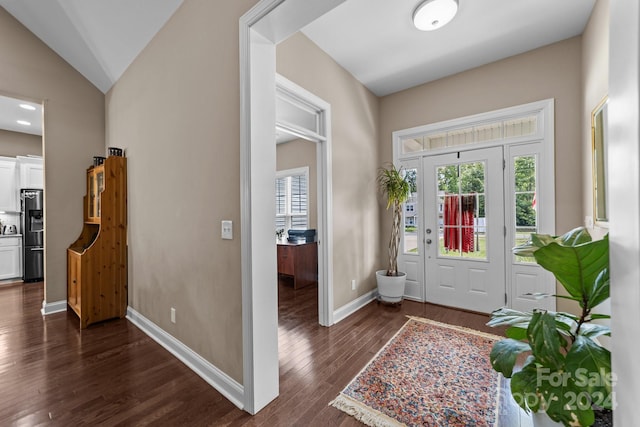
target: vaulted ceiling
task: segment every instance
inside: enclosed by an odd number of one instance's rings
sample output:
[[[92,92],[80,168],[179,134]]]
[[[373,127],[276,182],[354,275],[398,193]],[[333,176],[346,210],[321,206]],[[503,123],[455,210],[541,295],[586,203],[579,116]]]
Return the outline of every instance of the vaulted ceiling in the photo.
[[[303,33],[377,95],[386,95],[581,34],[587,23],[596,0],[459,0],[459,12],[452,22],[437,31],[421,32],[413,26],[411,17],[420,0],[348,0],[303,29]],[[0,5],[4,8],[102,91],[107,92],[144,48],[181,5],[184,0],[0,0]],[[15,117],[7,117],[9,121],[15,122]]]

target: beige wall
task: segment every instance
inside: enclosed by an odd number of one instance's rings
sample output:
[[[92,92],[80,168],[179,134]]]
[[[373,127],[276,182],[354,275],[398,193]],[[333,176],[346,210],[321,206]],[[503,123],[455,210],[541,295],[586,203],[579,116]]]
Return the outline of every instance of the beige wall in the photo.
[[[392,161],[391,135],[394,131],[555,97],[555,120],[556,232],[565,232],[583,223],[583,192],[582,153],[584,149],[580,123],[582,123],[581,38],[575,37],[570,39],[499,61],[382,98],[380,106],[380,157],[382,161]],[[384,235],[388,234],[388,213],[382,211],[383,219],[381,223]],[[559,301],[558,308],[563,309],[564,301]],[[380,242],[381,248],[386,243]]]
[[[42,136],[16,132],[0,129],[0,156],[12,157],[29,155],[42,156]]]
[[[332,151],[333,209],[331,213],[333,221],[333,275],[334,309],[338,308],[367,292],[375,288],[375,270],[381,268],[379,249],[379,222],[375,178],[379,162],[377,148],[379,138],[378,131],[378,99],[351,75],[301,33],[297,33],[277,46],[277,72],[330,104],[332,117]],[[356,291],[351,290],[351,279],[356,279],[357,287]]]
[[[309,224],[309,228],[317,229],[317,172],[316,149],[316,143],[302,139],[298,139],[276,145],[276,167],[277,171],[306,167],[309,168],[308,196]]]
[[[608,94],[609,62],[609,0],[597,0],[594,9],[582,37],[582,93],[583,105],[582,112],[583,150],[583,184],[584,215],[594,218],[594,206],[592,177],[591,112]],[[593,238],[601,238],[609,229],[597,226],[590,230]]]
[[[0,7],[0,94],[36,102],[44,102],[44,131],[43,144],[45,175],[45,265],[46,301],[51,302],[66,300],[66,248],[79,234],[82,227],[82,197],[86,191],[85,169],[91,164],[93,155],[104,153],[104,95],[62,59]]]
[[[206,0],[187,0],[136,59],[106,96],[107,144],[125,148],[128,157],[129,211],[129,305],[242,384],[242,329],[240,239],[239,49],[238,20],[257,0],[218,2]],[[232,220],[234,224],[234,240],[220,240],[220,220]],[[170,307],[176,308],[176,324],[170,322]]]
[[[609,69],[609,27],[610,17],[609,12],[610,0],[597,0],[593,12],[582,36],[582,86],[583,105],[582,112],[583,147],[583,173],[584,215],[594,217],[594,208],[592,170],[591,112],[608,93]],[[594,239],[600,239],[610,230],[597,225],[589,231]],[[597,313],[611,314],[611,301],[607,300],[597,308]],[[610,337],[603,336],[599,339],[605,346],[610,346]],[[578,311],[578,305],[573,303],[574,311]],[[602,321],[608,324],[608,321]]]

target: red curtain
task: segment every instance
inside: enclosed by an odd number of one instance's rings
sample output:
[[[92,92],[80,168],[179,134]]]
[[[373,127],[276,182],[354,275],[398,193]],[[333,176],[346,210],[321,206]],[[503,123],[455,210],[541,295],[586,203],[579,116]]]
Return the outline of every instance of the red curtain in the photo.
[[[461,196],[455,195],[446,195],[444,202],[444,245],[446,249],[454,251],[461,250],[465,252],[474,252],[474,225],[475,207],[476,195],[470,195]]]

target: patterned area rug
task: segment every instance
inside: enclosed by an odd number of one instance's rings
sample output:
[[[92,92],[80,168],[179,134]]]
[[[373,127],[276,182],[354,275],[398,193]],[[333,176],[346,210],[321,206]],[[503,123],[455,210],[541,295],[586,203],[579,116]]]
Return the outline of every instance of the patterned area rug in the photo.
[[[492,369],[488,356],[493,344],[501,337],[469,329],[415,317],[411,318],[351,382],[330,405],[343,411],[367,425],[376,427],[389,426],[493,426],[497,424],[497,413],[500,382],[499,374]]]

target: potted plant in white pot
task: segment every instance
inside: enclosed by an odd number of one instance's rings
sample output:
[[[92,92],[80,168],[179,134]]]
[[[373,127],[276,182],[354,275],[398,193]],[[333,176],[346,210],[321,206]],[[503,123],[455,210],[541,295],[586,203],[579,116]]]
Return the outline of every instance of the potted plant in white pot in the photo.
[[[397,261],[398,253],[400,245],[400,232],[403,218],[402,209],[402,205],[408,200],[410,193],[410,184],[402,168],[398,169],[392,164],[387,167],[383,167],[379,169],[377,179],[379,190],[387,198],[387,209],[392,208],[392,225],[388,249],[388,254],[389,264],[387,270],[380,270],[376,271],[376,276],[379,298],[385,302],[396,303],[401,301],[404,295],[406,273],[398,272]]]
[[[593,241],[585,228],[577,228],[562,236],[556,237],[533,233],[531,242],[515,248],[512,252],[521,256],[533,256],[538,264],[552,273],[567,291],[568,296],[555,296],[576,301],[580,307],[580,314],[535,310],[527,313],[505,308],[494,311],[489,326],[508,326],[506,332],[507,338],[496,343],[491,351],[490,358],[493,368],[511,380],[511,392],[517,403],[525,410],[534,412],[534,426],[549,425],[551,420],[559,425],[574,426],[609,425],[605,418],[614,405],[612,385],[615,378],[611,370],[611,352],[598,342],[597,337],[610,334],[609,327],[592,321],[599,319],[608,319],[608,315],[594,313],[593,309],[609,298],[609,248],[607,235],[603,240]],[[514,369],[520,353],[528,356],[518,371]]]

